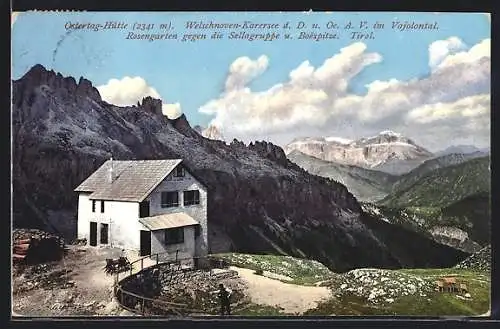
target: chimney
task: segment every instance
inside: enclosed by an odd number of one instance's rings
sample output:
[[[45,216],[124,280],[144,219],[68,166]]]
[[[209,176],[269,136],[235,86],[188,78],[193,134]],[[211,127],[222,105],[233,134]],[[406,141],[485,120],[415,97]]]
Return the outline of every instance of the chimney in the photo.
[[[114,179],[113,164],[113,159],[111,156],[110,161],[109,175],[108,179],[109,183],[112,183]]]

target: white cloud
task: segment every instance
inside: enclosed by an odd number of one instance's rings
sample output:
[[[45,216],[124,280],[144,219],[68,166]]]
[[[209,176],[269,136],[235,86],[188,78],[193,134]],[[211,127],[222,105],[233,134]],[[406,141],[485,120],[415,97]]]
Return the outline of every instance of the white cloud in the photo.
[[[225,84],[226,90],[230,90],[242,88],[251,81],[261,74],[267,69],[269,62],[267,56],[263,55],[256,60],[252,60],[248,57],[240,57],[235,60],[231,65],[229,69],[229,73]]]
[[[490,112],[490,94],[480,94],[459,99],[455,102],[443,103],[426,104],[411,110],[406,117],[408,123],[428,123],[443,120],[448,120],[461,117],[465,119],[470,118],[485,117],[489,118]]]
[[[158,92],[152,87],[150,87],[144,79],[140,77],[130,77],[126,76],[120,80],[116,79],[110,79],[106,85],[102,85],[97,87],[103,99],[112,104],[120,106],[126,106],[133,105],[147,96],[150,96],[154,98],[161,98]]]
[[[162,111],[164,115],[171,119],[174,119],[178,117],[182,114],[181,107],[179,103],[176,103],[172,104],[162,104]]]
[[[407,134],[413,132],[418,136],[427,132],[429,138],[438,129],[449,134],[438,142],[450,142],[449,136],[457,136],[453,131],[470,134],[474,125],[483,124],[490,106],[484,101],[490,90],[490,39],[484,40],[466,51],[459,38],[453,37],[433,44],[428,51],[433,53],[432,62],[436,67],[429,76],[403,81],[392,79],[384,81],[377,80],[367,85],[367,92],[363,95],[351,94],[348,89],[351,80],[366,67],[383,61],[381,55],[368,52],[364,43],[356,43],[341,49],[339,53],[327,59],[317,68],[309,62],[305,61],[292,70],[287,81],[277,84],[265,91],[255,92],[244,83],[239,84],[237,89],[228,89],[217,98],[208,102],[198,110],[203,113],[214,115],[213,123],[224,128],[226,137],[249,141],[253,139],[274,138],[276,142],[301,135],[318,135],[321,131],[325,134],[343,137],[355,138],[368,131],[375,131],[389,127]],[[482,136],[481,140],[489,139],[489,130],[475,131]],[[481,99],[481,107],[476,107],[470,102]],[[430,113],[434,119],[424,119],[423,113]],[[435,119],[449,117],[450,121]],[[434,127],[437,122],[441,124],[441,128]],[[484,95],[478,98],[474,95]]]
[[[429,65],[432,69],[437,66],[449,55],[457,51],[464,49],[465,45],[462,40],[457,37],[451,37],[445,40],[439,40],[432,43],[429,47]]]
[[[142,101],[142,99],[148,96],[158,99],[162,99],[160,95],[155,88],[151,87],[143,78],[138,76],[134,77],[127,76],[120,79],[110,79],[107,84],[99,86],[97,88],[103,100],[109,103],[120,106],[130,106]],[[170,118],[177,118],[181,113],[181,108],[179,103],[171,104],[162,103],[162,109],[163,113]]]
[[[448,67],[463,63],[473,63],[485,57],[489,58],[491,55],[491,39],[486,39],[481,42],[475,45],[467,51],[460,52],[450,55],[445,58],[439,63],[438,68]]]
[[[244,85],[240,84],[238,89],[229,88],[220,98],[209,102],[200,108],[200,112],[217,115],[213,123],[244,133],[249,133],[253,131],[263,131],[275,129],[286,129],[303,121],[313,124],[319,124],[328,118],[328,112],[324,110],[331,106],[333,95],[346,95],[348,81],[357,74],[366,66],[381,61],[381,55],[374,53],[366,53],[366,46],[361,43],[355,43],[348,47],[341,49],[340,53],[324,61],[322,65],[317,68],[312,67],[307,60],[290,73],[290,81],[283,84],[278,84],[263,92],[254,93]],[[235,67],[235,62],[241,62],[239,57],[230,67]]]

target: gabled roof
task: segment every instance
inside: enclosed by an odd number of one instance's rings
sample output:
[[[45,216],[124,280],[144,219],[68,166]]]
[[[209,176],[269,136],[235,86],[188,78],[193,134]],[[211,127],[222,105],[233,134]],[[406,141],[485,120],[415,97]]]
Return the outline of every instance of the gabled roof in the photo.
[[[173,159],[171,160],[134,160],[126,161],[108,160],[74,190],[78,192],[91,192],[89,199],[142,202],[172,171],[176,167],[182,162],[182,159]],[[109,179],[111,163],[113,167],[113,174],[114,178],[111,183]]]

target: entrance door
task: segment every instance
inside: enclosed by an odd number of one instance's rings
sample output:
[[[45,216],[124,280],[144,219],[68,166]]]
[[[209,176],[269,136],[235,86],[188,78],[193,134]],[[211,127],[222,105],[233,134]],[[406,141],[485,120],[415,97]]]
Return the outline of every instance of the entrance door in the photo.
[[[95,222],[90,222],[90,237],[89,242],[90,246],[97,246],[97,223]]]
[[[151,254],[151,232],[142,230],[140,232],[140,256],[146,256]]]
[[[101,224],[100,237],[100,243],[103,244],[108,244],[108,224]]]

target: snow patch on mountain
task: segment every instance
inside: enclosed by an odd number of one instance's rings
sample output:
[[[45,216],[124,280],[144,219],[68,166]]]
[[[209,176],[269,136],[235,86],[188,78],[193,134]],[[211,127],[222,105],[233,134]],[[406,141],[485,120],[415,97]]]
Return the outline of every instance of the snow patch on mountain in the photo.
[[[378,134],[380,135],[384,135],[397,137],[399,138],[403,136],[399,133],[394,132],[390,130],[384,130],[386,131],[382,131]]]
[[[354,141],[352,140],[340,137],[336,137],[330,136],[332,137],[327,137],[326,136],[325,141],[330,142],[334,142],[346,145],[350,144]]]

